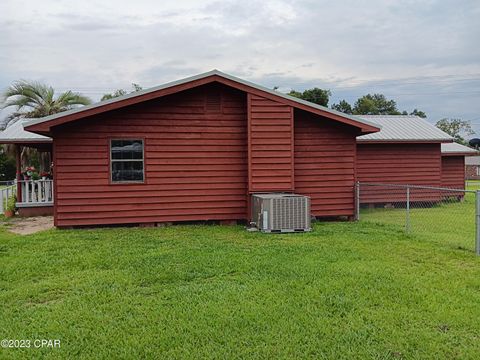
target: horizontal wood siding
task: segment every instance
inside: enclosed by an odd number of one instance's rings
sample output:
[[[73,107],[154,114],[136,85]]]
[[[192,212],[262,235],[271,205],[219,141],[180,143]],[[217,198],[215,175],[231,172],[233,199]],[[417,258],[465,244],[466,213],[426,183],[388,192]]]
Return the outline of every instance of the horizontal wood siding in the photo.
[[[440,144],[400,144],[357,144],[357,181],[369,183],[400,184],[421,185],[437,187],[441,186],[441,155]],[[362,187],[361,198],[361,203],[380,203],[396,201],[406,201],[406,195],[404,191],[397,188]],[[440,199],[439,191],[415,190],[411,195],[411,201],[430,201]]]
[[[247,211],[247,132],[246,93],[217,84],[211,84],[197,88],[107,113],[54,129],[55,146],[56,206],[56,225],[63,226],[202,220],[223,220],[244,219]],[[143,138],[145,143],[145,184],[111,184],[109,177],[109,142],[111,138]]]
[[[313,215],[319,217],[354,216],[354,197],[356,134],[352,128],[336,123],[324,118],[301,111],[296,110],[294,116],[294,132],[295,146],[294,150],[295,160],[295,193],[311,196],[311,210]]]
[[[442,187],[445,187],[459,189],[465,189],[465,156],[442,156],[442,168],[441,179]]]
[[[293,180],[293,109],[289,106],[259,96],[248,94],[249,120],[249,192],[258,192],[293,191],[294,187]]]

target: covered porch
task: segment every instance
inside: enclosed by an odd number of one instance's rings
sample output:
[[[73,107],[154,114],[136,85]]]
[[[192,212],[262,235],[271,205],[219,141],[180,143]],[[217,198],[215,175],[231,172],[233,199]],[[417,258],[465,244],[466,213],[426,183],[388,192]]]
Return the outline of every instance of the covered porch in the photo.
[[[54,193],[52,153],[53,151],[51,138],[25,131],[23,126],[26,121],[18,121],[10,126],[0,133],[0,144],[6,145],[9,153],[14,152],[16,161],[16,176],[12,185],[8,185],[0,189],[0,210],[3,214],[8,204],[14,198],[17,211],[19,216],[30,216],[53,215]]]

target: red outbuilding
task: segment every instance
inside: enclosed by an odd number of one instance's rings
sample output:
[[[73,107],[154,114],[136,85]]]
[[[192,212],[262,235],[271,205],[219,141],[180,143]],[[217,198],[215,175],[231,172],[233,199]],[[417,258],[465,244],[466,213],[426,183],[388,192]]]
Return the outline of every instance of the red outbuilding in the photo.
[[[468,157],[478,155],[477,151],[466,146],[456,143],[445,143],[441,145],[442,165],[442,172],[441,183],[442,187],[457,189],[464,189],[466,176],[465,157],[468,156]]]
[[[420,117],[407,115],[362,115],[361,118],[378,124],[381,128],[380,132],[357,137],[357,180],[366,183],[397,184],[404,184],[442,187],[442,167],[441,144],[453,142],[452,137]],[[392,189],[383,189],[375,188],[364,192],[361,197],[362,203],[383,203],[395,200]],[[427,201],[440,199],[440,193],[423,191],[417,191],[411,199],[413,201]],[[404,197],[403,192],[399,197],[399,202]]]
[[[60,227],[89,225],[154,223],[175,221],[216,220],[248,220],[250,195],[254,193],[275,192],[293,192],[310,196],[312,214],[318,217],[354,216],[354,191],[357,136],[376,132],[380,130],[373,122],[303,101],[214,70],[200,75],[33,121],[24,129],[53,138],[54,188],[54,223]]]

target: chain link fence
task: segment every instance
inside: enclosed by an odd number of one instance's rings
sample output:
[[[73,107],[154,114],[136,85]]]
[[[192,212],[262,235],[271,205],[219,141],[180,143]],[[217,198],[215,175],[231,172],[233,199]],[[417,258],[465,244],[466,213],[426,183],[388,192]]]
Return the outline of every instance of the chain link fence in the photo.
[[[413,234],[431,241],[437,241],[460,249],[475,250],[476,254],[480,256],[480,182],[473,188],[467,185],[467,189],[455,189],[427,186],[368,183],[358,182],[356,186],[356,192],[357,220],[391,225],[395,226],[409,234]]]
[[[466,180],[466,189],[471,190],[480,190],[480,180]]]
[[[0,188],[7,186],[10,186],[15,184],[15,180],[11,180],[9,181],[0,181]]]

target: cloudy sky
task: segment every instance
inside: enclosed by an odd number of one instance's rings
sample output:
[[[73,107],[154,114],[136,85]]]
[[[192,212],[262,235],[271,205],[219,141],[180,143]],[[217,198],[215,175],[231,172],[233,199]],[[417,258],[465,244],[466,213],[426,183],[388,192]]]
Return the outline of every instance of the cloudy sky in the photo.
[[[129,88],[132,82],[148,87],[215,68],[269,87],[278,86],[281,91],[300,90],[316,86],[333,90],[332,103],[342,99],[352,102],[365,93],[381,92],[397,101],[400,110],[422,109],[432,123],[442,117],[456,117],[471,120],[480,135],[480,1],[426,0],[382,1],[372,0],[331,1],[311,0],[289,1],[272,0],[256,1],[235,1],[81,0],[1,0],[0,8],[0,88],[5,88],[16,79],[40,80],[50,84],[60,91],[72,89],[98,100],[102,94],[117,88]]]

